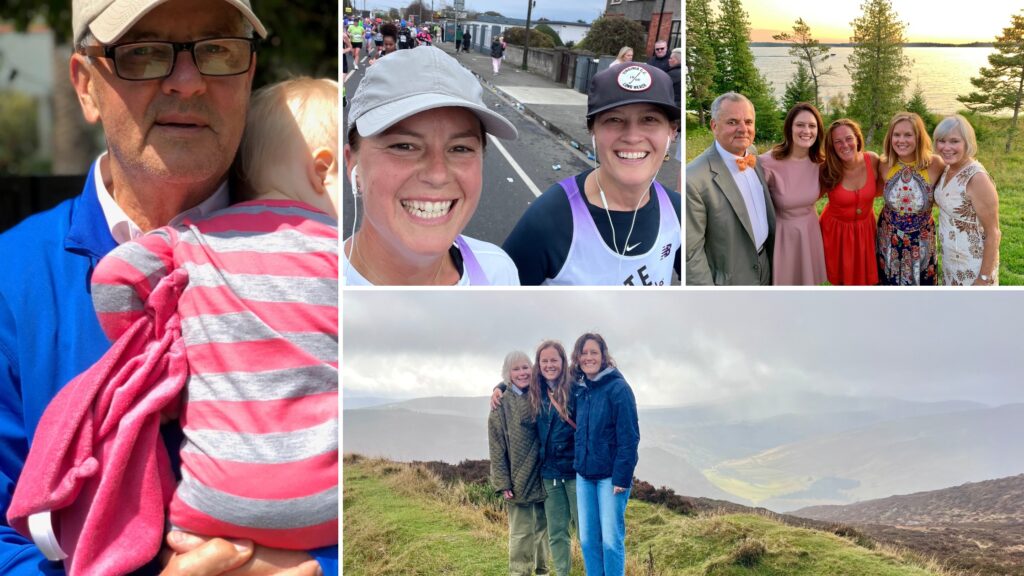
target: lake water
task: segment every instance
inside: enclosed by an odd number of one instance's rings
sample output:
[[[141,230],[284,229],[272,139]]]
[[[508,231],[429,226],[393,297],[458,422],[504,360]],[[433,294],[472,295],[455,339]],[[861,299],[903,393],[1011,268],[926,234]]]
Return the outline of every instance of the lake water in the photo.
[[[966,107],[956,100],[956,96],[969,94],[973,87],[970,83],[971,76],[977,76],[980,68],[988,65],[987,57],[995,49],[988,47],[955,48],[947,47],[925,48],[904,48],[904,55],[912,60],[909,85],[905,87],[905,98],[909,99],[918,83],[922,86],[929,110],[941,114],[951,114]],[[774,88],[777,100],[781,100],[785,92],[785,84],[790,82],[797,68],[786,47],[752,47],[755,62]],[[845,94],[848,102],[852,85],[849,74],[844,67],[853,51],[853,47],[833,47],[825,66],[832,66],[833,75],[819,78],[821,100],[826,103],[828,98],[841,93]]]

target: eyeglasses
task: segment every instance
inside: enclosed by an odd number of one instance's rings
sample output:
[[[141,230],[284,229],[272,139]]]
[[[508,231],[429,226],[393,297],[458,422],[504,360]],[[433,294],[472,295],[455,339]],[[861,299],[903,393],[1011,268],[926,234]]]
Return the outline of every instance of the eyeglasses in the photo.
[[[656,50],[654,51],[664,51],[668,49],[665,47],[658,47],[654,49]]]
[[[165,78],[172,74],[178,52],[189,51],[200,74],[207,76],[231,76],[247,72],[251,68],[252,54],[256,51],[257,40],[250,38],[224,37],[188,42],[148,41],[99,46],[87,46],[79,49],[79,53],[89,56],[109,58],[113,61],[116,74],[124,80],[139,81]]]

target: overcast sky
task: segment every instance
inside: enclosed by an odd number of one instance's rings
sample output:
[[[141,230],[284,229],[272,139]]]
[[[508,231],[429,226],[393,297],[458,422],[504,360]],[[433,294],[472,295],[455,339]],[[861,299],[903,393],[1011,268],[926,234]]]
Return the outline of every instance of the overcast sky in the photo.
[[[586,331],[600,331],[642,406],[677,405],[721,400],[754,392],[810,391],[829,394],[896,397],[911,400],[972,400],[994,405],[1023,401],[1024,309],[1020,292],[875,291],[751,292],[467,290],[424,291],[345,291],[343,306],[343,390],[346,396],[381,396],[398,398],[485,395],[499,379],[504,354],[518,348],[533,356],[537,343],[546,338],[560,339],[569,350],[578,335]]]

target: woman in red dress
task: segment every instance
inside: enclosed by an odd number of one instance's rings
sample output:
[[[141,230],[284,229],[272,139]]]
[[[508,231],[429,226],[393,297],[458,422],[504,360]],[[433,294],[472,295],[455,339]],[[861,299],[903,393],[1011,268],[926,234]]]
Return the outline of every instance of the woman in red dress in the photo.
[[[825,136],[826,158],[821,177],[821,188],[828,201],[820,219],[828,281],[834,285],[878,285],[878,275],[875,257],[875,216],[873,206],[874,198],[880,194],[877,178],[879,159],[875,153],[864,150],[864,139],[859,125],[851,119],[838,119],[831,124]]]

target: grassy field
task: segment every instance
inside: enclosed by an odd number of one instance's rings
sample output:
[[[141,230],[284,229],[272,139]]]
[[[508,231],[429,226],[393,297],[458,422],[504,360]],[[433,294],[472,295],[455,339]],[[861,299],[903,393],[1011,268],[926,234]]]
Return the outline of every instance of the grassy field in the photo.
[[[499,504],[486,486],[458,483],[449,486],[423,467],[349,456],[344,461],[344,574],[349,575],[493,575],[507,573],[507,519]],[[757,514],[715,514],[684,516],[657,505],[631,500],[627,512],[627,576],[865,576],[916,576],[952,574],[904,551],[862,546],[828,532],[792,527]],[[582,576],[583,572],[577,548],[572,576]]]
[[[980,150],[978,159],[986,168],[995,182],[999,196],[999,218],[1002,235],[1000,250],[1000,285],[1024,285],[1024,133],[1019,132],[1013,149],[1010,154],[1004,153],[1005,133],[1009,120],[981,117],[977,128]],[[709,129],[696,126],[692,120],[688,118],[686,140],[686,161],[690,161],[712,144],[713,138]],[[768,150],[774,142],[757,142],[756,147],[762,152]],[[876,214],[880,213],[882,201],[879,197],[875,202]],[[882,146],[876,145],[868,148],[880,154]],[[825,200],[818,203],[819,214],[823,208]],[[934,216],[938,224],[938,208],[934,208]]]

